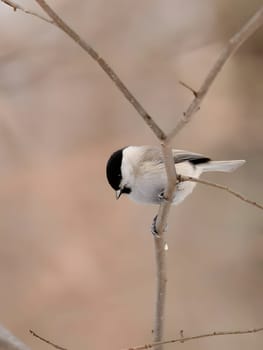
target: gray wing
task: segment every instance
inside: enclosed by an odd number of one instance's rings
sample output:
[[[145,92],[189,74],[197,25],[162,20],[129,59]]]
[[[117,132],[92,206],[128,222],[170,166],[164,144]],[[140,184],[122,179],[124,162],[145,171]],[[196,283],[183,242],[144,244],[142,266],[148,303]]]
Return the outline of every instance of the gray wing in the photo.
[[[174,163],[180,163],[184,161],[188,161],[193,164],[195,165],[197,164],[206,163],[210,161],[210,158],[207,157],[201,154],[189,152],[190,151],[178,150],[173,150]]]
[[[195,165],[196,164],[206,163],[207,162],[211,159],[201,154],[191,152],[182,150],[172,150],[175,164],[187,161]],[[147,146],[143,146],[143,155],[141,160],[142,162],[146,162],[163,163],[163,158],[162,153],[160,148],[156,147]]]

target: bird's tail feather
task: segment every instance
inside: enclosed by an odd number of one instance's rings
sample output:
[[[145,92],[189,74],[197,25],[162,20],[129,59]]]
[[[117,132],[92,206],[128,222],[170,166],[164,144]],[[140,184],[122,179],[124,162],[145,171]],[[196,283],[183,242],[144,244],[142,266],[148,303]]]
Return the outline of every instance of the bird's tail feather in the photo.
[[[215,171],[224,172],[231,172],[235,170],[239,167],[243,165],[245,162],[245,160],[230,160],[228,161],[210,161],[206,163],[202,164],[200,164],[202,167],[202,171],[205,172],[211,172]]]

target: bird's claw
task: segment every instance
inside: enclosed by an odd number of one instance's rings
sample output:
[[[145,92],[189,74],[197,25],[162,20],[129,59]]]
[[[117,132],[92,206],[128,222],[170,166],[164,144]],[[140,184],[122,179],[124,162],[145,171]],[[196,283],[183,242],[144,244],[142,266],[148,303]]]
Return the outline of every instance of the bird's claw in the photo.
[[[151,227],[151,232],[155,238],[160,238],[160,234],[159,236],[156,226],[157,219],[158,215],[156,215],[153,220]]]
[[[156,215],[153,220],[151,227],[151,232],[155,238],[160,238],[160,235],[159,234],[156,226],[157,220],[158,215]],[[165,233],[167,230],[167,224],[164,230]]]
[[[162,201],[167,200],[165,201],[169,200],[166,198],[164,193],[166,192],[162,191],[163,192],[159,193],[158,197],[160,201]]]

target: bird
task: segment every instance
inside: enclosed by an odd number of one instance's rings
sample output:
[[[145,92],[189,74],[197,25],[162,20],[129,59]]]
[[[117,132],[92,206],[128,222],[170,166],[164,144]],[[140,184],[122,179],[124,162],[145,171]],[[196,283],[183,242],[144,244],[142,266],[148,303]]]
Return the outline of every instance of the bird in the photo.
[[[115,190],[117,199],[126,194],[129,198],[138,203],[159,205],[165,199],[164,194],[167,183],[167,178],[164,161],[161,149],[159,147],[145,146],[126,146],[112,153],[107,162],[106,169],[106,175],[109,185]],[[231,172],[244,164],[246,160],[232,160],[214,161],[204,155],[187,151],[173,149],[172,154],[177,175],[196,178],[199,178],[203,172]],[[186,181],[182,182],[178,182],[172,200],[172,204],[176,205],[182,202],[187,196],[191,194],[197,183],[195,182]]]

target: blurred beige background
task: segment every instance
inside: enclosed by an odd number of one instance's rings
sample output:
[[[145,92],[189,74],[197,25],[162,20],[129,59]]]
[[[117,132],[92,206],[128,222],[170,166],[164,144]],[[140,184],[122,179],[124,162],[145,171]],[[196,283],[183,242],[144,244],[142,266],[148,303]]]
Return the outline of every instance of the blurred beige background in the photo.
[[[151,341],[151,334],[155,293],[155,271],[153,242],[149,229],[157,208],[139,206],[124,198],[117,202],[105,179],[105,163],[113,150],[129,144],[156,144],[155,138],[134,110],[98,66],[73,42],[55,27],[10,8],[0,2],[0,241],[0,323],[7,327],[33,349],[49,349],[29,334],[29,328],[69,349],[118,349]],[[197,89],[219,53],[224,43],[261,5],[262,1],[228,0],[174,0],[50,1],[50,5],[107,60],[158,123],[166,130],[170,130],[181,112],[185,110],[192,98],[191,94],[178,83],[180,79]],[[181,328],[187,336],[215,330],[252,328],[263,325],[263,235],[262,212],[222,192],[199,185],[192,196],[172,210],[169,221],[168,286],[166,338],[177,337]],[[206,175],[207,179],[227,185],[262,203],[263,199],[262,129],[263,125],[263,32],[261,28],[228,63],[210,91],[200,111],[174,142],[175,147],[204,153],[215,159],[247,159],[247,164],[235,173]],[[217,338],[183,344],[184,349],[262,349],[263,334]],[[41,12],[34,1],[19,1],[22,6]]]

